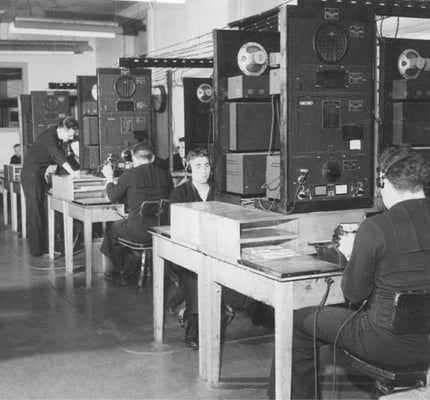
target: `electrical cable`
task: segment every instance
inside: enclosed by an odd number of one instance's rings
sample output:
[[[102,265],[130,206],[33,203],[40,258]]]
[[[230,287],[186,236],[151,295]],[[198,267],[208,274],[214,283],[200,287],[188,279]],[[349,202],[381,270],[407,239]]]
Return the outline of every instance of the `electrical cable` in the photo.
[[[337,343],[340,337],[340,335],[342,331],[349,322],[360,312],[361,312],[364,307],[367,303],[367,300],[365,300],[356,311],[347,318],[342,324],[337,331],[333,345],[333,363],[334,367],[333,370],[332,387],[331,400],[334,400],[335,393],[336,379],[336,351]]]

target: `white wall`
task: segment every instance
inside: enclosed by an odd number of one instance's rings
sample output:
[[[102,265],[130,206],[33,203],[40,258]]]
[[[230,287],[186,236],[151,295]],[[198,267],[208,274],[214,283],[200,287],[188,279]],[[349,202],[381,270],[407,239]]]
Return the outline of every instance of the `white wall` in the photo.
[[[212,40],[212,30],[217,29],[224,29],[231,22],[266,11],[281,4],[283,0],[193,0],[187,0],[185,5],[153,4],[148,11],[147,25],[149,54],[155,57],[160,54],[168,56],[170,51],[179,51],[184,48],[201,45]],[[184,118],[183,89],[181,81],[182,76],[201,77],[210,77],[213,69],[189,70],[178,69],[173,75],[173,86],[171,96],[173,114],[172,119],[172,137],[170,141],[171,150],[165,147],[169,141],[159,139],[157,149],[159,153],[165,155],[172,151],[179,138],[184,136]],[[158,126],[168,126],[159,122],[156,129],[158,134],[166,134],[159,130]],[[213,53],[208,54],[206,50],[202,57],[212,56]],[[194,57],[200,57],[197,51]]]
[[[221,29],[226,27],[230,22],[266,11],[284,2],[283,0],[197,0],[187,0],[185,5],[180,5],[154,4],[150,9],[148,13],[148,22],[149,50],[154,51],[210,33],[214,29]]]

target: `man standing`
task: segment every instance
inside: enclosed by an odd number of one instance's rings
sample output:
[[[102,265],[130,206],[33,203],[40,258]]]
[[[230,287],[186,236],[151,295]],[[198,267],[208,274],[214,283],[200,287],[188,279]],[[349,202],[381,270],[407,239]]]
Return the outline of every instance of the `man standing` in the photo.
[[[128,208],[129,214],[127,219],[116,221],[111,224],[106,231],[100,251],[109,258],[113,264],[112,269],[105,272],[105,279],[111,280],[121,275],[123,284],[127,283],[128,275],[134,271],[124,268],[124,258],[126,249],[118,243],[118,237],[137,243],[143,243],[148,241],[152,238],[146,229],[157,224],[156,217],[147,219],[140,215],[140,207],[143,201],[168,199],[173,186],[172,179],[169,172],[165,169],[157,167],[153,162],[155,157],[150,147],[144,143],[138,143],[132,150],[133,168],[125,170],[115,185],[113,170],[110,165],[105,165],[101,171],[107,180],[106,192],[111,202],[123,202]]]
[[[34,256],[40,256],[47,253],[47,224],[46,199],[47,183],[45,179],[45,173],[49,165],[56,164],[60,166],[70,174],[79,174],[79,171],[74,171],[70,164],[67,162],[66,157],[62,149],[63,142],[67,142],[73,140],[78,128],[78,122],[70,116],[66,116],[59,122],[58,126],[54,126],[50,127],[40,134],[31,146],[26,154],[21,174],[21,180],[26,200],[28,231],[28,236],[30,248],[30,253]]]

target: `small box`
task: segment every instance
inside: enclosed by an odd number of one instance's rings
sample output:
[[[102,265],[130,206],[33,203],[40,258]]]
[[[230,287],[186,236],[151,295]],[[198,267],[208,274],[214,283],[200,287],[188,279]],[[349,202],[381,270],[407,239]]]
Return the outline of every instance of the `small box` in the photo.
[[[4,176],[7,181],[19,182],[21,180],[20,175],[21,175],[22,165],[20,164],[5,164],[4,167]]]
[[[226,191],[232,193],[247,195],[260,195],[265,193],[265,188],[263,185],[265,184],[266,164],[266,153],[228,153],[225,155],[226,159]]]
[[[242,258],[242,253],[244,249],[256,248],[283,243],[291,243],[291,248],[295,247],[294,243],[298,236],[298,219],[290,216],[254,208],[246,208],[233,204],[215,201],[210,202],[176,203],[171,205],[171,238],[180,242],[187,243],[192,247],[212,256],[228,261],[236,262]]]
[[[270,70],[270,71],[269,80],[270,78],[269,91],[270,95],[280,94],[281,88],[281,78],[280,69],[278,68],[279,69],[274,69]]]
[[[400,100],[423,99],[430,100],[430,78],[422,78],[420,79],[403,79],[393,80],[392,96],[393,100]]]
[[[230,77],[228,79],[228,84],[227,95],[228,99],[262,98],[270,97],[269,94],[269,77],[266,73],[266,75],[254,76],[248,76],[242,75]]]
[[[106,198],[106,191],[105,187],[106,183],[106,179],[90,175],[74,178],[70,175],[64,176],[60,176],[54,175],[52,179],[52,192],[54,197],[66,200],[79,200],[93,198]]]
[[[280,153],[275,154],[267,155],[266,162],[266,177],[265,181],[266,197],[270,199],[275,199],[279,200],[280,198],[281,173],[280,168]]]

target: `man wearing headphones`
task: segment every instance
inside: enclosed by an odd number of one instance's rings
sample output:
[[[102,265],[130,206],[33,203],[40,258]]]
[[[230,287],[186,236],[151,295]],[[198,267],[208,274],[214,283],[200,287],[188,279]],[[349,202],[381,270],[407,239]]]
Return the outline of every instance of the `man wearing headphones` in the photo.
[[[47,225],[46,202],[45,200],[48,187],[45,175],[48,167],[54,163],[61,167],[69,174],[79,174],[79,171],[75,171],[67,160],[66,156],[63,149],[63,144],[74,139],[78,129],[78,123],[74,118],[67,116],[62,119],[57,126],[50,127],[39,135],[29,149],[25,157],[21,174],[21,179],[26,201],[28,230],[28,236],[30,252],[33,256],[40,256],[47,253]]]
[[[103,166],[102,173],[107,178],[106,191],[111,202],[123,202],[128,206],[129,212],[128,219],[115,221],[107,228],[101,248],[101,252],[109,258],[113,264],[111,269],[105,272],[104,276],[106,280],[112,280],[119,277],[123,285],[127,284],[135,271],[132,265],[125,265],[125,255],[126,249],[118,243],[118,237],[137,243],[143,243],[151,240],[151,236],[146,229],[157,224],[157,217],[145,218],[140,215],[140,207],[143,201],[166,199],[169,198],[173,185],[172,179],[168,170],[156,166],[153,162],[155,158],[151,147],[144,143],[137,143],[132,151],[133,168],[127,169],[121,175],[117,183],[114,182],[114,172],[110,165]]]
[[[211,167],[207,151],[202,149],[197,149],[189,152],[186,158],[189,172],[191,173],[191,180],[187,181],[173,189],[170,198],[170,203],[209,201],[215,200],[216,187],[214,182],[210,181]],[[184,317],[186,321],[185,343],[187,347],[198,348],[198,307],[197,284],[196,275],[190,271],[184,270],[181,274],[181,278],[184,289],[184,294],[186,306],[186,311]]]
[[[430,360],[430,341],[428,335],[398,335],[393,332],[392,317],[395,294],[402,291],[421,290],[430,290],[430,199],[425,197],[423,189],[430,179],[430,164],[419,154],[406,145],[386,149],[380,156],[377,183],[386,211],[363,221],[355,234],[344,235],[337,229],[333,238],[348,261],[342,280],[342,288],[344,295],[351,307],[309,307],[294,311],[292,377],[292,399],[307,399],[320,398],[315,377],[316,361],[314,357],[314,331],[316,346],[332,344],[366,360],[396,366],[416,365]],[[270,399],[275,397],[274,364],[273,360],[268,392]]]

